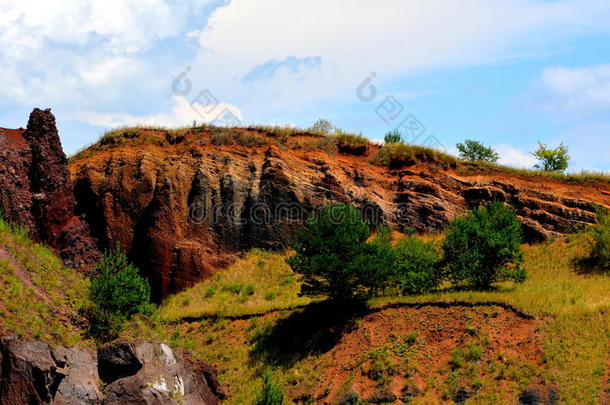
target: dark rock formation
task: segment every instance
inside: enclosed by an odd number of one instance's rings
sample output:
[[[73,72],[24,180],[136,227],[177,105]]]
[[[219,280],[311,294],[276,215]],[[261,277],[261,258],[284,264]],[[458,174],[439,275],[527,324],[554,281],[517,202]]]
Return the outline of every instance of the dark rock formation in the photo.
[[[222,393],[218,385],[215,370],[204,363],[191,360],[187,354],[179,355],[163,343],[141,342],[116,342],[102,347],[97,353],[84,349],[53,346],[38,342],[27,342],[12,338],[4,338],[0,343],[2,358],[0,370],[0,405],[117,405],[121,404],[198,405],[217,405]],[[100,379],[106,384],[103,397],[100,388]]]
[[[26,342],[11,338],[4,338],[0,345],[2,360],[0,371],[0,405],[6,405],[69,404],[101,404],[102,396],[99,386],[96,357],[94,353],[87,350],[75,348],[69,349],[51,346],[38,342]]]
[[[332,201],[352,203],[363,210],[363,216],[373,224],[386,223],[398,230],[412,228],[419,232],[437,232],[468,209],[493,200],[503,201],[512,206],[522,224],[527,241],[537,241],[557,236],[595,222],[595,204],[610,206],[610,183],[570,183],[542,176],[522,176],[508,172],[464,174],[456,167],[446,167],[428,162],[415,163],[406,169],[393,171],[370,164],[368,156],[333,154],[297,147],[278,146],[244,147],[237,145],[218,146],[210,142],[211,132],[189,134],[180,142],[167,143],[164,131],[149,131],[126,140],[122,138],[123,145],[91,152],[71,164],[78,204],[77,213],[85,215],[94,235],[105,247],[117,241],[129,252],[129,256],[148,277],[156,300],[187,287],[225,266],[240,253],[251,248],[282,249],[290,245],[306,217],[318,207]]]
[[[100,257],[96,242],[90,238],[87,223],[74,216],[75,200],[66,157],[62,149],[54,117],[49,110],[33,109],[26,129],[12,130],[0,129],[0,205],[6,219],[26,227],[30,230],[31,237],[56,249],[68,265],[79,268],[95,263]]]
[[[161,343],[120,341],[103,347],[99,351],[99,365],[101,378],[107,384],[106,389],[108,395],[103,404],[110,405],[156,403],[154,404],[214,405],[218,403],[217,393],[219,392],[215,374],[209,367],[200,363],[198,368],[205,367],[207,372],[194,373],[190,366],[185,363],[178,355],[167,346]]]

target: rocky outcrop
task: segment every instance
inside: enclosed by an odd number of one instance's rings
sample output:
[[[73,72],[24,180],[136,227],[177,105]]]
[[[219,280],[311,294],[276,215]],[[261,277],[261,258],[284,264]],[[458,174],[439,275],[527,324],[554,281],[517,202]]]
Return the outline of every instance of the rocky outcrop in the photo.
[[[102,394],[99,385],[96,357],[94,353],[90,351],[76,348],[68,349],[57,346],[52,346],[39,342],[27,342],[12,338],[4,338],[1,343],[2,360],[0,370],[0,405],[47,404],[73,404],[86,405],[100,404],[102,400]]]
[[[2,359],[0,370],[0,405],[117,405],[121,404],[196,405],[216,405],[222,394],[217,382],[215,370],[203,362],[188,361],[164,344],[152,342],[115,342],[102,347],[96,352],[84,349],[53,346],[38,342],[27,342],[12,338],[4,338],[0,344]],[[104,396],[100,387],[100,380],[104,385]]]
[[[289,246],[305,218],[317,207],[332,201],[349,202],[361,208],[365,218],[373,224],[386,223],[398,230],[412,228],[419,232],[435,232],[443,229],[447,223],[470,208],[488,201],[499,200],[512,205],[524,227],[527,240],[534,241],[556,236],[595,222],[595,204],[610,206],[610,183],[569,183],[548,177],[520,175],[502,171],[470,174],[463,168],[428,162],[415,163],[405,169],[392,170],[372,165],[369,160],[376,147],[372,145],[364,156],[328,152],[303,146],[307,135],[290,137],[285,144],[270,142],[262,146],[216,145],[211,140],[215,129],[203,129],[168,141],[167,132],[150,130],[111,140],[70,164],[78,202],[77,213],[85,215],[95,237],[105,244],[118,240],[152,282],[153,295],[156,300],[187,287],[223,267],[239,253],[254,247],[280,249]],[[113,142],[120,146],[108,146]]]
[[[0,128],[0,206],[6,219],[26,227],[30,230],[31,237],[56,249],[67,264],[73,267],[81,268],[94,263],[100,258],[96,242],[89,237],[89,230],[86,223],[74,215],[75,202],[67,159],[62,149],[54,117],[49,110],[34,109],[30,116],[26,129],[10,130]]]

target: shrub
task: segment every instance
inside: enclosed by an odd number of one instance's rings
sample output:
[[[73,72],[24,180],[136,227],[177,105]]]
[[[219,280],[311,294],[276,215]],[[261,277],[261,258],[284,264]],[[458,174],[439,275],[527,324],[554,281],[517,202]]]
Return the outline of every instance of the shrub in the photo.
[[[222,146],[237,144],[246,147],[250,147],[263,146],[269,143],[268,141],[262,137],[239,130],[219,128],[215,128],[216,133],[213,134],[211,138],[211,143],[215,145]]]
[[[360,135],[345,133],[339,130],[335,132],[334,138],[336,139],[339,152],[348,154],[359,155],[363,155],[368,150],[369,144],[369,140],[362,135]]]
[[[121,252],[119,245],[105,254],[97,269],[99,277],[92,280],[89,289],[89,295],[92,305],[87,314],[90,322],[90,331],[93,336],[100,338],[111,337],[121,328],[121,324],[136,314],[150,314],[154,308],[150,301],[150,287],[146,279],[139,275],[139,270],[127,260],[126,256]]]
[[[351,299],[356,293],[363,293],[383,282],[381,263],[386,263],[380,256],[381,244],[366,244],[370,234],[369,226],[362,221],[360,212],[352,206],[340,203],[328,205],[309,217],[304,230],[299,233],[294,247],[296,254],[287,261],[295,272],[303,275],[303,292],[315,295],[326,295],[335,300]]]
[[[598,226],[592,227],[591,231],[594,241],[592,255],[604,269],[610,269],[610,215],[607,210],[600,209],[597,216]]]
[[[400,142],[383,146],[377,151],[376,155],[371,158],[371,162],[376,165],[388,167],[391,169],[397,169],[424,161],[451,164],[457,162],[454,157],[431,148],[415,145],[410,145]]]
[[[262,387],[257,393],[256,397],[253,402],[254,405],[283,405],[286,403],[282,386],[276,381],[271,371],[267,370],[263,373],[262,380],[263,380]]]
[[[442,247],[447,275],[453,282],[457,283],[467,281],[477,288],[489,288],[493,282],[511,279],[520,282],[525,281],[526,273],[521,267],[523,256],[520,246],[522,238],[521,227],[514,214],[510,208],[499,202],[494,202],[489,205],[469,212],[466,216],[456,218],[448,227],[446,238]]]
[[[398,242],[393,250],[393,281],[404,294],[419,294],[430,291],[438,285],[439,281],[437,274],[437,266],[440,256],[433,243],[421,241],[417,236],[412,235],[406,237]]]
[[[381,385],[387,385],[391,380],[391,378],[397,374],[397,365],[389,356],[387,350],[383,349],[379,349],[370,355],[370,363],[369,368],[366,374],[371,379]]]
[[[540,142],[539,143],[539,149],[532,153],[541,163],[534,166],[537,168],[546,171],[565,171],[568,167],[570,157],[568,153],[568,149],[562,142],[556,149],[548,149],[546,145]]]
[[[485,146],[481,142],[467,139],[462,143],[458,143],[456,146],[459,152],[459,157],[462,159],[472,161],[478,161],[494,163],[499,160],[499,156],[493,148]]]
[[[389,144],[398,143],[402,141],[402,136],[400,132],[396,130],[394,130],[389,132],[385,135],[384,140],[385,144]]]
[[[319,119],[311,126],[310,131],[316,133],[325,134],[329,134],[333,132],[334,128],[333,124],[329,121],[325,119]]]

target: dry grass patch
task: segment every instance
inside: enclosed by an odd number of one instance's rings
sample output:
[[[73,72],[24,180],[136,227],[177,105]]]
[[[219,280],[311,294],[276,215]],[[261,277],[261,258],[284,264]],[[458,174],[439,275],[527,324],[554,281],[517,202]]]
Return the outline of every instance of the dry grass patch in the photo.
[[[284,255],[257,250],[253,250],[228,268],[218,273],[210,279],[200,283],[189,289],[167,299],[160,309],[159,314],[162,320],[173,321],[183,318],[196,318],[208,316],[235,316],[247,314],[254,314],[272,310],[291,308],[311,302],[308,298],[298,296],[301,287],[298,278],[286,263]]]

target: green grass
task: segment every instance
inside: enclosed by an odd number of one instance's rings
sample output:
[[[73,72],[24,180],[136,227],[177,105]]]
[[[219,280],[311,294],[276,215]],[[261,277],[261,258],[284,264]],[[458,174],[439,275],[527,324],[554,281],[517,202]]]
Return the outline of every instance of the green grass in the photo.
[[[166,321],[174,321],[184,318],[196,318],[208,316],[237,316],[249,314],[254,314],[276,309],[287,309],[309,303],[310,299],[298,296],[300,289],[300,284],[297,277],[286,263],[283,255],[276,254],[254,249],[224,271],[218,273],[210,279],[198,284],[191,288],[167,299],[159,310],[159,316]]]
[[[387,167],[391,169],[396,169],[415,164],[419,162],[434,162],[447,165],[457,164],[459,160],[455,157],[432,148],[417,145],[407,144],[401,142],[386,145],[380,148],[370,161],[374,164]]]
[[[33,289],[22,282],[14,273],[15,269],[8,261],[0,262],[0,328],[6,333],[15,333],[19,336],[69,345],[80,343],[82,332],[73,322],[78,318],[78,311],[86,301],[88,282],[76,271],[64,267],[60,259],[49,249],[30,240],[26,229],[8,223],[0,218],[0,242],[28,272],[33,284],[41,290],[49,300],[43,300],[35,295]]]
[[[610,182],[610,173],[605,172],[582,171],[579,173],[572,173],[554,172],[530,169],[524,169],[505,166],[493,163],[480,162],[472,163],[462,161],[461,165],[458,169],[458,173],[465,175],[472,175],[480,173],[482,174],[503,173],[526,177],[539,177],[548,178],[568,183],[583,183]]]
[[[503,302],[540,319],[545,338],[543,375],[559,387],[563,404],[594,404],[599,396],[610,334],[610,275],[593,269],[582,267],[583,259],[589,255],[591,246],[589,233],[570,235],[567,239],[525,247],[525,265],[530,276],[523,285],[510,282],[497,284],[492,291],[472,291],[456,290],[448,285],[435,293],[408,297],[384,297],[371,300],[368,306],[381,308],[387,304],[434,301]],[[222,371],[221,379],[233,389],[230,403],[246,404],[253,391],[250,387],[258,384],[261,369],[266,365],[254,361],[249,354],[252,342],[257,341],[256,336],[263,336],[287,314],[277,312],[253,317],[246,320],[229,320],[221,315],[254,314],[276,309],[288,308],[308,301],[298,297],[298,281],[290,281],[295,276],[285,264],[285,255],[254,251],[237,262],[226,272],[166,301],[159,311],[159,320],[148,334],[165,337],[176,345],[185,345],[206,360],[218,365]],[[457,349],[454,360],[456,382],[449,376],[445,384],[449,392],[466,377],[473,386],[477,385],[478,377],[468,374],[472,364],[477,363],[486,350],[475,328],[467,329],[474,342]],[[297,362],[281,371],[278,376],[287,384],[297,384],[309,379],[315,384],[321,377],[304,362]],[[504,371],[511,374],[510,378],[523,386],[531,379],[531,374],[514,367]],[[197,322],[185,322],[169,329],[164,322],[199,316],[210,316]],[[417,341],[417,335],[404,337],[402,341],[412,344]],[[245,328],[249,337],[245,342],[236,337]],[[271,292],[279,294],[270,300],[266,298]],[[501,395],[499,390],[489,396]]]

